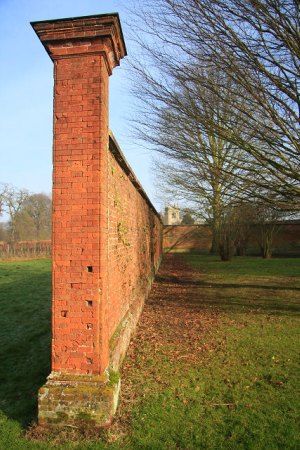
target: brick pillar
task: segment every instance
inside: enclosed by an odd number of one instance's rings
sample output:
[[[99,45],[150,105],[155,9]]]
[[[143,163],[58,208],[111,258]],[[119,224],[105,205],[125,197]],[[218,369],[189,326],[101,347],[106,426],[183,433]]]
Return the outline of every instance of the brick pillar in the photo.
[[[39,424],[75,423],[82,420],[101,426],[109,423],[116,408],[119,385],[116,375],[109,372],[109,347],[106,321],[107,235],[107,164],[109,139],[108,120],[108,81],[113,69],[126,54],[119,18],[117,14],[91,16],[53,20],[31,23],[34,29],[54,63],[54,133],[53,156],[53,266],[52,337],[52,371],[45,386],[39,391]]]

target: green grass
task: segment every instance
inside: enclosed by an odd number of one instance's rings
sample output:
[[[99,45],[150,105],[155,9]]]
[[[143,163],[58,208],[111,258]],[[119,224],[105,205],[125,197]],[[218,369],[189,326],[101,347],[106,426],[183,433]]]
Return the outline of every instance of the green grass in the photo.
[[[218,278],[224,281],[235,279],[245,275],[248,279],[254,277],[259,280],[263,277],[273,277],[272,281],[276,281],[276,277],[282,279],[296,277],[296,282],[300,285],[300,258],[275,258],[267,260],[259,257],[235,257],[229,262],[221,262],[218,256],[214,256],[191,254],[186,254],[185,257],[188,262],[202,273],[204,273],[210,278]]]
[[[126,360],[122,383],[134,394],[132,404],[121,404],[121,418],[127,411],[125,431],[118,423],[107,432],[106,440],[96,442],[58,445],[54,448],[103,449],[224,449],[300,449],[297,414],[299,410],[298,355],[299,340],[300,258],[267,260],[256,258],[236,258],[230,263],[219,262],[216,257],[193,255],[180,256],[196,270],[192,282],[175,283],[169,294],[169,307],[174,306],[174,316],[171,321],[145,327],[144,338],[137,341],[132,357]],[[36,394],[49,372],[50,261],[33,261],[0,263],[0,298],[1,314],[0,323],[1,351],[0,358],[1,382],[0,449],[51,449],[51,443],[38,443],[25,441],[21,428],[33,420],[36,414]],[[181,343],[173,339],[177,318],[189,320],[194,309],[200,331],[192,336],[201,350],[185,360],[175,357]],[[188,322],[182,332],[189,340],[188,330],[192,332],[193,324]],[[163,309],[153,315],[164,321]]]
[[[36,418],[37,390],[44,382],[50,370],[50,331],[49,327],[50,319],[50,297],[51,293],[50,260],[35,260],[33,261],[7,262],[0,262],[0,307],[1,311],[0,324],[0,448],[28,448],[32,446],[21,439],[21,426],[26,426]]]
[[[207,346],[207,351],[199,354],[198,361],[186,365],[177,360],[176,367],[163,352],[157,352],[154,359],[148,343],[142,343],[140,353],[148,373],[156,372],[156,378],[166,381],[164,389],[154,379],[143,380],[136,370],[135,377],[142,391],[151,393],[134,408],[133,433],[132,438],[137,448],[232,449],[295,449],[300,447],[297,413],[299,409],[298,357],[299,339],[299,321],[297,317],[299,303],[300,259],[280,259],[267,261],[256,258],[237,258],[228,264],[220,262],[215,257],[195,255],[184,255],[185,260],[199,271],[193,285],[189,301],[200,308],[208,318],[210,311],[218,311],[218,326],[213,327],[204,334],[204,339],[199,335],[199,342]],[[167,349],[171,355],[172,345]]]

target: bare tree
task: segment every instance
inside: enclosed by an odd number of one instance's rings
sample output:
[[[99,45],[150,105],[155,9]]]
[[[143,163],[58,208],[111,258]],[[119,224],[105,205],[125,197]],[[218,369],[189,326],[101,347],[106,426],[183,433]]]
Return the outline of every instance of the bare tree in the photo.
[[[181,225],[194,225],[195,223],[195,221],[192,215],[189,211],[185,211],[182,218]]]
[[[10,241],[14,242],[19,239],[27,240],[32,239],[38,240],[41,239],[49,239],[51,232],[51,199],[48,195],[41,193],[31,194],[25,189],[20,189],[8,184],[2,184],[0,191],[0,213],[8,213],[9,220],[3,236],[7,236]]]
[[[161,109],[165,110],[172,103],[179,86],[194,98],[195,92],[206,92],[202,99],[202,108],[196,111],[197,126],[225,143],[245,152],[258,163],[251,166],[252,179],[258,187],[259,196],[281,205],[288,205],[292,209],[299,209],[300,182],[299,147],[299,10],[298,3],[293,0],[200,0],[151,0],[146,3],[136,1],[135,19],[139,16],[140,32],[135,40],[143,54],[143,64],[133,63],[137,84],[136,94],[142,106],[142,113],[137,122],[143,138],[148,139],[145,129]],[[244,160],[239,153],[236,157],[236,164],[244,169]],[[211,98],[217,98],[222,107],[218,112],[214,101],[211,105]],[[212,71],[222,75],[211,77]],[[275,195],[269,195],[270,189]],[[206,114],[207,109],[213,113]],[[159,145],[152,140],[152,144]]]
[[[254,162],[245,152],[229,142],[223,140],[210,128],[204,127],[199,120],[199,116],[204,115],[208,118],[214,116],[216,121],[224,115],[230,116],[230,112],[219,97],[204,89],[199,90],[197,84],[190,84],[189,88],[181,86],[179,82],[170,92],[160,93],[155,81],[148,82],[148,93],[142,99],[150,109],[145,111],[142,119],[138,118],[139,135],[156,149],[162,156],[157,162],[156,167],[160,187],[163,192],[167,191],[171,197],[187,202],[191,205],[198,216],[200,215],[211,224],[213,232],[213,240],[212,251],[217,251],[223,210],[235,198],[242,196],[246,187],[245,176]],[[210,72],[210,78],[216,78],[218,74]],[[240,128],[241,122],[236,120],[235,126]],[[142,95],[143,91],[137,91],[136,95]]]
[[[259,203],[255,206],[256,214],[256,218],[254,223],[256,231],[256,239],[260,248],[261,255],[264,259],[268,259],[272,257],[274,239],[280,230],[281,226],[280,219],[282,219],[284,213],[282,211],[275,208],[265,203]]]
[[[7,227],[6,223],[0,222],[0,242],[2,241],[6,241],[7,239]]]
[[[19,213],[21,220],[26,221],[26,218],[29,218],[34,229],[34,238],[38,240],[42,238],[49,238],[50,234],[51,224],[51,199],[48,195],[41,193],[36,193],[28,196],[23,205]]]
[[[232,219],[234,230],[234,244],[237,257],[238,256],[245,256],[255,220],[257,219],[257,209],[255,203],[251,203],[250,201],[245,201],[235,205],[232,211]]]
[[[23,206],[29,195],[28,191],[24,189],[18,189],[13,186],[6,184],[4,187],[4,193],[2,198],[4,210],[8,213],[9,217],[9,238],[12,242],[16,241],[18,237],[17,232],[17,218]]]
[[[235,253],[239,256],[245,256],[248,243],[251,237],[255,239],[259,246],[261,255],[264,259],[268,259],[272,257],[274,239],[280,230],[282,221],[286,216],[286,212],[274,207],[271,202],[266,202],[258,201],[252,202],[248,201],[246,202],[236,203],[232,206],[227,207],[223,212],[222,221],[222,225],[220,228],[219,247],[219,252],[222,260],[230,260]]]
[[[234,220],[234,215],[231,208],[229,207],[222,211],[221,220],[221,225],[219,229],[218,242],[218,250],[220,257],[222,261],[230,261],[234,255],[235,249],[234,243],[235,239],[235,234],[236,230]]]
[[[0,186],[0,216],[3,215],[5,207],[5,200],[8,188],[8,185],[3,183],[1,183]]]

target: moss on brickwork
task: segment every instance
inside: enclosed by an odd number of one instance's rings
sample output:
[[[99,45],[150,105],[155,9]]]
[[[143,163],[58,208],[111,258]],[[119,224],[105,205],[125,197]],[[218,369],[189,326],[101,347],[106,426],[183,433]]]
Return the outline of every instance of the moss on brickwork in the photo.
[[[39,391],[39,422],[43,425],[60,425],[84,423],[88,425],[99,426],[105,426],[110,423],[116,410],[120,385],[120,374],[111,370],[102,376],[88,376],[55,374],[51,376],[45,386]]]
[[[109,344],[110,351],[113,351],[115,348],[122,332],[127,325],[129,320],[128,316],[128,312],[123,318],[115,330],[113,334],[110,339]]]
[[[126,245],[126,247],[131,245],[127,238],[128,232],[128,227],[122,222],[118,222],[117,226],[118,240],[122,242],[125,247]]]

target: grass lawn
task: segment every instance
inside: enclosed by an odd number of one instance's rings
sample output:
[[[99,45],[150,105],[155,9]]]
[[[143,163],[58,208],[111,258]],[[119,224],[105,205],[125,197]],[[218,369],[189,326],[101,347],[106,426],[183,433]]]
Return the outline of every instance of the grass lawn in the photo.
[[[166,258],[145,308],[122,370],[122,394],[119,410],[114,424],[95,441],[87,442],[75,442],[72,433],[63,437],[52,436],[49,441],[38,442],[26,440],[22,428],[36,418],[36,393],[49,372],[50,276],[50,262],[45,260],[17,262],[0,262],[0,303],[1,307],[0,328],[1,345],[0,350],[0,449],[32,449],[65,448],[90,449],[249,449],[300,449],[297,413],[299,406],[298,358],[299,336],[300,258],[264,260],[257,258],[235,258],[231,263],[223,263],[210,256],[169,254]],[[63,438],[69,441],[62,444]]]
[[[18,261],[0,262],[0,308],[1,312],[0,319],[0,448],[18,448],[13,446],[14,437],[18,437],[21,426],[26,426],[36,418],[36,412],[37,390],[44,382],[50,370],[50,299],[51,293],[50,260],[34,260],[32,261]]]

